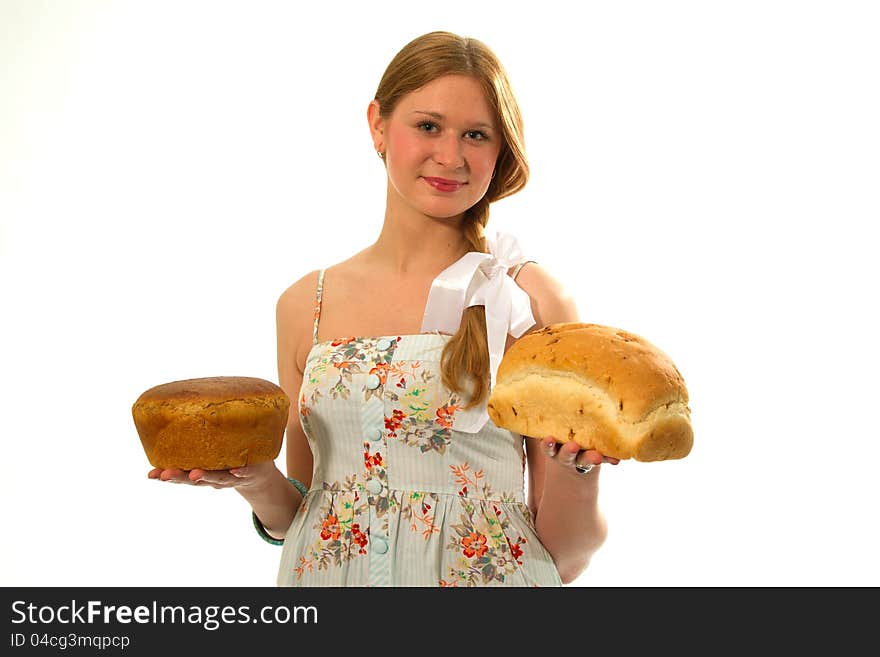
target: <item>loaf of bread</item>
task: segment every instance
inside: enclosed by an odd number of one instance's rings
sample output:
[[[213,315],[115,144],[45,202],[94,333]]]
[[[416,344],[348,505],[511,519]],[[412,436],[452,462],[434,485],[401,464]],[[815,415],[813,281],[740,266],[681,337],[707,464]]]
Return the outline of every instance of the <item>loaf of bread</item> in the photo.
[[[156,386],[142,393],[132,406],[133,419],[148,460],[155,468],[191,470],[193,469],[222,470],[272,460],[279,455],[288,417],[290,399],[280,387],[268,381],[253,377],[221,376],[174,381]]]
[[[576,441],[583,449],[595,449],[607,456],[642,461],[655,461],[684,458],[691,451],[693,440],[687,389],[683,378],[669,356],[642,337],[614,327],[572,322],[551,325],[522,337],[508,350],[500,363],[495,386],[488,401],[488,413],[495,424],[525,436],[543,439],[552,435],[560,442]]]

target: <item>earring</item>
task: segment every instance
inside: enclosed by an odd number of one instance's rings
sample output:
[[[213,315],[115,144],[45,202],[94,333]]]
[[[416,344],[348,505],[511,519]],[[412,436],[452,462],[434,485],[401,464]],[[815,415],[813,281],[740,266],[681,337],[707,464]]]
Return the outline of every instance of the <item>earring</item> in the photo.
[[[384,159],[384,153],[380,150],[377,149],[376,152],[379,157],[383,159]]]

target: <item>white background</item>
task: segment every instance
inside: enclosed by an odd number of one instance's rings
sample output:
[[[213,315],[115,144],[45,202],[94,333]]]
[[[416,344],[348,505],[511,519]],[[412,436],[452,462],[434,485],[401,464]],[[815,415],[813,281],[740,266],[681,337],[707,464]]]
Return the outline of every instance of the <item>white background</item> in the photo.
[[[440,3],[148,2],[0,0],[0,437],[2,441],[0,585],[274,585],[280,549],[264,544],[251,528],[249,508],[235,492],[164,485],[153,481],[129,411],[138,394],[157,383],[200,376],[244,375],[276,380],[274,306],[280,291],[310,270],[342,260],[377,237],[384,206],[384,169],[373,151],[364,114],[384,68],[400,47],[423,32],[444,29],[479,38],[495,50],[506,66],[524,113],[532,177],[524,192],[496,204],[488,227],[510,231],[575,294],[582,320],[626,328],[650,339],[675,360],[690,390],[696,444],[687,459],[662,463],[625,462],[601,473],[601,504],[609,519],[610,536],[576,586],[880,585],[878,518],[878,348],[876,236],[880,174],[880,22],[873,2],[445,2]]]

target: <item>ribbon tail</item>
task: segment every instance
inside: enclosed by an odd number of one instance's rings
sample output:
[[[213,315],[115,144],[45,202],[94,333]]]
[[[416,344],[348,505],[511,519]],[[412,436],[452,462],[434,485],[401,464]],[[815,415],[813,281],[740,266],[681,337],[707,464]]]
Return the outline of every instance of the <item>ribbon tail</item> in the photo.
[[[494,388],[497,371],[504,354],[510,320],[512,304],[510,299],[509,290],[505,290],[506,284],[509,280],[504,274],[493,279],[492,285],[487,288],[484,301],[486,308],[491,308],[491,312],[486,313],[487,340],[490,360],[490,391]]]

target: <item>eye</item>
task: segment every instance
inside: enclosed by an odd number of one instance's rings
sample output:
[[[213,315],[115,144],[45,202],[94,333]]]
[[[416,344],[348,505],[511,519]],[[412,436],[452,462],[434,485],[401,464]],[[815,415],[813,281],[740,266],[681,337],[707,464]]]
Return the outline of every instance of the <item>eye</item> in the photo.
[[[467,131],[466,135],[470,138],[479,141],[488,140],[488,136],[484,132],[477,130]]]
[[[425,121],[417,124],[417,128],[422,131],[427,132],[431,132],[436,130],[437,126],[433,122]]]

